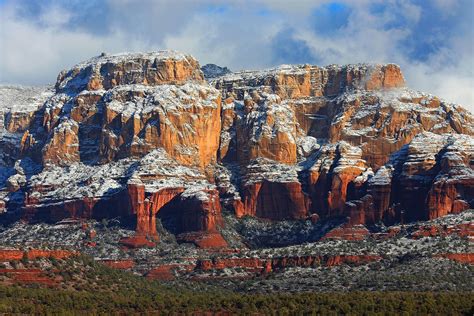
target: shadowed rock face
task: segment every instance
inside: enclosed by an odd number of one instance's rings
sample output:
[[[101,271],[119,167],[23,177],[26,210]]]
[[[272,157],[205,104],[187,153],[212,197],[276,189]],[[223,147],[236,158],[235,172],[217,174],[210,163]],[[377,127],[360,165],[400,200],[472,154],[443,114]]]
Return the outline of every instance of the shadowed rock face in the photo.
[[[2,106],[0,132],[0,189],[0,213],[21,212],[23,219],[53,221],[64,218],[136,217],[137,238],[159,238],[156,228],[156,216],[171,223],[170,230],[199,246],[220,247],[227,245],[219,233],[222,207],[235,210],[236,216],[255,216],[272,220],[347,217],[349,224],[390,223],[434,218],[470,208],[474,200],[473,147],[474,121],[472,115],[461,107],[404,87],[403,75],[397,65],[285,66],[261,71],[223,72],[206,82],[197,61],[191,56],[175,52],[163,51],[150,53],[124,54],[95,57],[59,74],[55,89],[32,91],[31,105],[13,104],[14,96],[27,93],[20,89],[0,90]]]
[[[232,72],[226,67],[221,67],[217,65],[213,64],[207,64],[203,66],[202,65],[201,69],[206,79],[214,78],[225,75]]]
[[[239,203],[239,205],[236,209],[236,216],[241,217],[247,215],[277,220],[286,219],[299,219],[306,218],[307,214],[309,199],[302,191],[300,182],[272,182],[265,180],[262,182],[245,186],[244,201]]]

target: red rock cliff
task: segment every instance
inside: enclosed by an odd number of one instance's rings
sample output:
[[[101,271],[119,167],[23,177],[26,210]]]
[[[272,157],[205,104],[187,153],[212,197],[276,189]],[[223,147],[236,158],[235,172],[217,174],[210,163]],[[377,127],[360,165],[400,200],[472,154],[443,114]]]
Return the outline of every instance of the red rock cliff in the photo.
[[[470,208],[474,200],[473,149],[474,120],[471,114],[461,107],[404,87],[405,83],[399,67],[395,65],[285,66],[267,70],[238,72],[204,81],[198,62],[191,56],[175,52],[154,52],[138,54],[101,55],[59,74],[54,93],[44,97],[39,105],[23,112],[10,106],[4,114],[0,128],[13,134],[0,133],[1,159],[8,171],[0,184],[2,200],[14,191],[17,198],[1,204],[4,210],[18,208],[24,212],[23,219],[54,221],[67,217],[80,218],[97,218],[136,215],[138,236],[157,238],[156,217],[170,219],[170,227],[185,240],[196,240],[205,245],[201,233],[209,237],[208,245],[225,245],[217,229],[222,223],[221,204],[233,208],[237,216],[251,215],[273,220],[311,218],[349,218],[349,224],[388,223],[434,218]]]

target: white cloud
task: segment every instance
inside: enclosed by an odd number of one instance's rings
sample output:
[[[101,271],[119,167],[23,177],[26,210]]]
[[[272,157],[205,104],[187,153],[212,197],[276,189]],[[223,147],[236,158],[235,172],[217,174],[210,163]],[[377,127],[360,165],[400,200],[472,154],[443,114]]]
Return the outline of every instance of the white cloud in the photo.
[[[282,24],[278,22],[269,23],[269,18],[252,15],[239,16],[238,27],[235,26],[235,20],[229,20],[228,17],[221,17],[203,14],[203,15],[195,16],[179,33],[166,36],[163,42],[166,49],[175,49],[191,53],[203,64],[208,63],[214,63],[227,66],[234,70],[268,67],[270,62],[271,51],[270,42],[274,35],[282,28]]]
[[[401,65],[410,87],[431,93],[474,109],[473,81],[474,61],[472,31],[460,32],[448,40],[445,48],[439,49],[425,60],[412,61],[400,43],[418,31],[412,28],[425,13],[422,7],[407,0],[378,1],[380,0],[342,1],[352,8],[347,25],[333,36],[324,36],[311,29],[311,11],[329,0],[308,1],[282,1],[278,0],[230,1],[226,2],[210,0],[204,2],[188,1],[151,1],[109,0],[107,4],[107,16],[91,26],[87,19],[81,27],[71,27],[70,22],[77,18],[77,12],[68,11],[57,2],[45,7],[35,21],[18,17],[15,12],[22,2],[13,2],[0,8],[0,83],[44,84],[54,82],[59,71],[101,52],[139,51],[165,48],[181,50],[193,54],[203,63],[211,62],[227,66],[234,70],[270,67],[275,50],[271,40],[282,30],[291,29],[292,36],[305,42],[321,64],[367,62],[394,62]],[[460,5],[458,0],[436,0],[437,9],[451,12]],[[369,2],[387,5],[392,9],[376,13],[368,9]],[[398,22],[401,16],[405,24],[392,28],[384,28],[387,22]],[[217,4],[217,9],[208,10],[208,4]],[[429,33],[425,36],[437,36]]]
[[[265,6],[271,9],[276,10],[287,13],[299,15],[300,17],[311,13],[312,9],[319,6],[330,2],[330,0],[300,0],[296,1],[280,0],[259,0],[260,4]]]
[[[351,14],[346,28],[337,36],[329,38],[305,29],[297,31],[298,38],[303,39],[311,48],[314,54],[323,64],[371,62],[386,63],[392,62],[400,64],[409,87],[436,95],[449,101],[461,104],[474,113],[474,70],[473,39],[469,38],[469,34],[459,34],[455,37],[450,38],[446,48],[438,48],[428,59],[421,61],[415,61],[408,58],[404,47],[399,43],[412,35],[413,30],[406,26],[395,28],[384,28],[385,23],[392,20],[398,14],[403,14],[406,19],[414,23],[418,21],[422,12],[419,7],[403,1],[398,12],[391,11],[381,15],[371,14],[367,7],[359,4]]]
[[[457,0],[434,0],[435,4],[437,5],[439,9],[443,10],[445,13],[449,14],[450,10],[459,5],[459,1]]]
[[[43,25],[47,25],[49,27],[58,29],[65,26],[70,21],[72,14],[68,11],[56,5],[53,5],[47,9],[39,18],[39,22]]]

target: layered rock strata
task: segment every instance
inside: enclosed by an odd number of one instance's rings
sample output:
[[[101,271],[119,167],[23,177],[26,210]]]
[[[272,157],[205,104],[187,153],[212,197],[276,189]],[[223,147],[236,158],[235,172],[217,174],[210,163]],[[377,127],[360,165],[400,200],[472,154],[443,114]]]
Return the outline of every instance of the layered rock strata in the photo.
[[[158,240],[157,217],[167,230],[202,247],[223,247],[227,244],[218,231],[222,223],[221,209],[233,210],[237,217],[252,216],[274,220],[311,218],[314,222],[320,219],[343,218],[350,225],[403,222],[434,218],[471,208],[474,201],[473,147],[474,119],[466,109],[432,96],[408,89],[398,65],[356,65],[319,67],[310,65],[284,66],[261,71],[216,72],[206,81],[198,63],[192,56],[170,51],[97,56],[59,74],[55,87],[27,90],[9,87],[0,89],[1,114],[0,133],[0,213],[21,215],[24,220],[56,221],[65,218],[100,218],[109,217],[136,218],[136,242],[146,244]],[[28,96],[15,103],[16,95]]]

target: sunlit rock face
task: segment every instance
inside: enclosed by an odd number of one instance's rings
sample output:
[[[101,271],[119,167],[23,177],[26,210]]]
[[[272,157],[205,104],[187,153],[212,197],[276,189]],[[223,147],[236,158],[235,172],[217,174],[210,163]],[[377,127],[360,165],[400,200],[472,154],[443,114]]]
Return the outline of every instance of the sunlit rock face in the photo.
[[[203,168],[216,161],[215,154],[219,144],[221,106],[220,93],[205,82],[196,60],[191,56],[175,52],[164,51],[155,53],[103,56],[94,58],[60,74],[56,86],[56,95],[45,103],[41,129],[45,131],[43,153],[43,163],[66,165],[71,162],[83,162],[104,163],[128,157],[142,157],[152,150],[158,148],[164,148],[176,160],[186,165],[198,165]]]
[[[92,91],[97,90],[109,90],[115,86],[135,84],[148,85],[152,86],[166,84],[182,84],[190,80],[203,81],[203,75],[199,67],[199,63],[192,56],[173,51],[158,51],[160,52],[142,53],[130,53],[112,55],[102,54],[87,61],[80,63],[69,70],[63,71],[58,75],[57,81],[55,86],[57,91],[64,92],[74,91],[78,92],[86,90]]]
[[[35,88],[0,87],[0,214],[20,214],[24,220],[56,221],[65,218],[97,218],[110,217],[135,218],[137,238],[159,239],[155,219],[160,219],[164,226],[185,241],[205,247],[223,247],[227,245],[219,232],[223,209],[233,210],[237,217],[252,216],[273,220],[342,218],[353,224],[391,223],[430,219],[471,208],[474,199],[473,150],[474,121],[471,114],[461,107],[430,95],[407,89],[399,66],[362,64],[341,66],[286,65],[266,70],[229,73],[228,69],[213,65],[202,68],[192,56],[172,51],[97,56],[59,74],[55,87]]]
[[[428,134],[447,139],[451,136],[466,139],[460,147],[471,158],[468,142],[473,140],[473,116],[461,107],[404,87],[404,80],[398,65],[357,65],[320,67],[307,65],[297,66],[284,66],[262,71],[247,71],[225,75],[210,81],[222,92],[222,127],[219,157],[224,165],[239,165],[240,194],[233,206],[238,216],[250,215],[268,218],[301,218],[316,212],[320,218],[331,217],[349,218],[352,223],[396,222],[401,220],[433,218],[434,214],[446,214],[468,208],[473,197],[468,179],[462,183],[464,197],[451,197],[460,193],[444,191],[449,186],[442,181],[435,185],[437,173],[423,178],[425,188],[409,195],[410,187],[419,187],[415,179],[422,175],[402,173],[403,159],[411,159],[406,148],[414,148],[421,141],[429,141]],[[440,148],[433,149],[431,155],[438,157],[448,144],[440,140]],[[465,177],[472,180],[471,165],[463,163]],[[451,166],[469,158],[455,160],[450,156]],[[286,196],[286,204],[273,197]],[[440,168],[442,161],[434,161],[436,168]],[[420,203],[411,204],[415,197]],[[273,214],[267,214],[270,208],[274,210]],[[269,189],[280,193],[268,193]],[[266,203],[258,203],[265,198]],[[402,204],[403,196],[407,202]]]

